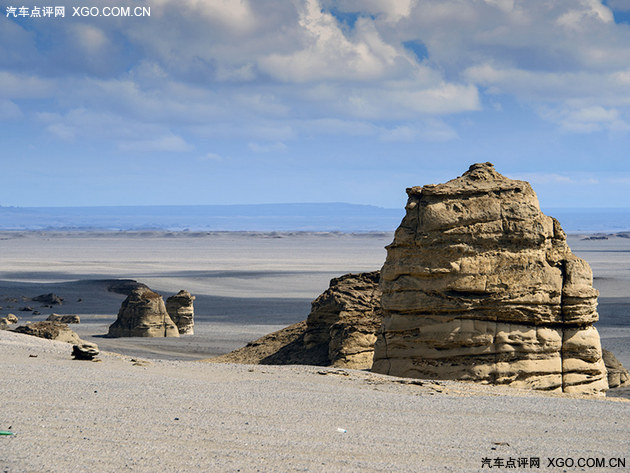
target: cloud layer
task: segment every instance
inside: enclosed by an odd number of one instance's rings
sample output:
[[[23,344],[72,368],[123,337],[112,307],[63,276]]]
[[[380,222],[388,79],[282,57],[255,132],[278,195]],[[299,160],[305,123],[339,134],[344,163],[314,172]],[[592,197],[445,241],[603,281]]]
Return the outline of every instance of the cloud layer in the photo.
[[[511,118],[506,109],[532,114],[560,134],[630,134],[630,26],[621,20],[630,9],[626,0],[556,0],[552,2],[530,2],[523,0],[152,0],[138,1],[122,0],[118,5],[151,7],[151,17],[71,17],[72,4],[67,2],[65,19],[6,18],[3,10],[0,23],[0,124],[31,127],[53,142],[103,141],[114,153],[188,153],[203,162],[224,163],[220,142],[242,142],[242,149],[258,156],[289,154],[300,140],[336,137],[368,137],[382,143],[441,143],[459,140],[476,120],[483,120],[487,113]],[[89,6],[111,6],[107,0],[93,0]]]

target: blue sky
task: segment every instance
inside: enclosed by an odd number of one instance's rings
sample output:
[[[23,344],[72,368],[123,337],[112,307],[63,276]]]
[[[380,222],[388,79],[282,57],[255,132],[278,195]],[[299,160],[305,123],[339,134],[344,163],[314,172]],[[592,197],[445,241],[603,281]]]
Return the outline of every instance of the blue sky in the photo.
[[[399,207],[406,201],[405,187],[441,182],[462,174],[473,162],[490,161],[506,176],[531,181],[543,207],[630,207],[630,0],[557,0],[551,1],[475,0],[181,0],[12,3],[0,0],[0,205],[26,206],[344,202]],[[150,6],[150,17],[73,17],[73,5],[103,8],[107,6]],[[66,6],[65,18],[7,17],[7,7]]]

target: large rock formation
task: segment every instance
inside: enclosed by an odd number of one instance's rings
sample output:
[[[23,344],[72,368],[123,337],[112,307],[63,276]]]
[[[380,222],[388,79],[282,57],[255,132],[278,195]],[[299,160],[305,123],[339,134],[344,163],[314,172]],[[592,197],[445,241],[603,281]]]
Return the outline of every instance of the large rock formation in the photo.
[[[180,335],[185,334],[194,335],[194,310],[193,301],[196,299],[188,291],[182,290],[175,295],[166,299],[166,309],[169,315],[177,327]]]
[[[145,287],[134,288],[123,302],[119,311],[117,320],[109,328],[108,337],[179,337],[179,331],[167,313],[162,296]]]
[[[566,243],[566,236],[558,222],[540,211],[536,195],[528,183],[509,179],[496,172],[491,163],[473,165],[463,176],[443,184],[409,188],[405,217],[397,230],[382,271],[382,304],[384,319],[375,347],[373,371],[405,377],[455,379],[585,394],[602,394],[608,387],[598,332],[592,325],[599,318],[596,309],[598,292],[592,287],[592,275],[589,265],[571,252]]]
[[[312,309],[306,321],[300,322],[251,342],[245,347],[208,361],[256,364],[304,364],[362,369],[368,369],[372,366],[373,345],[376,339],[376,331],[381,324],[379,278],[379,271],[369,273],[347,274],[331,280],[329,288],[312,302]]]

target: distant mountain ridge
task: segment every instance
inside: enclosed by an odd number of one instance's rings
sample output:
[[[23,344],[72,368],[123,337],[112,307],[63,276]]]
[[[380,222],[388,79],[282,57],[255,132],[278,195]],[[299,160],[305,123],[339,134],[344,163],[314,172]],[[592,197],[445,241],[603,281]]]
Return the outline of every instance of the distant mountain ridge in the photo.
[[[86,231],[93,230],[130,231],[136,230],[207,231],[329,231],[354,232],[395,231],[404,214],[404,208],[394,209],[368,205],[341,203],[285,203],[281,204],[204,205],[67,207],[0,207],[0,230],[41,231]],[[543,211],[559,220],[567,233],[589,233],[630,231],[630,209],[574,209],[550,208]]]

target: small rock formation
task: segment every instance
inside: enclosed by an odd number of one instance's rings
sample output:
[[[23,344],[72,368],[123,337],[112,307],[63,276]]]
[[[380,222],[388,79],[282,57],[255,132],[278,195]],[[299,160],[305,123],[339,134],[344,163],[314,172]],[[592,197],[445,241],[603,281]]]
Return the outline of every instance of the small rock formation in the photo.
[[[169,315],[177,327],[180,335],[187,334],[191,335],[194,334],[194,311],[193,302],[196,296],[192,296],[187,290],[181,290],[175,295],[167,298],[166,303],[166,309]]]
[[[381,323],[379,279],[379,273],[376,271],[371,273],[347,274],[331,280],[329,288],[312,302],[312,309],[306,320],[260,338],[235,351],[207,361],[256,364],[303,364],[361,369],[369,369],[372,363],[373,345],[376,338],[376,332]]]
[[[78,335],[65,324],[57,322],[46,321],[31,323],[17,327],[11,331],[46,339],[59,341],[76,344],[82,343]]]
[[[33,301],[40,302],[47,305],[60,305],[63,303],[63,299],[60,297],[52,293],[48,293],[50,294],[45,294],[37,296],[32,298]]]
[[[371,368],[373,354],[373,346],[376,340],[375,333],[381,324],[382,316],[379,303],[381,295],[379,284],[379,271],[369,273],[349,274],[331,280],[329,288],[312,302],[312,309],[307,319],[304,340],[306,349],[313,349],[323,344],[326,349],[331,366],[360,369]]]
[[[123,302],[119,311],[117,320],[109,328],[108,337],[179,337],[179,332],[166,310],[162,296],[145,287],[134,288]]]
[[[66,324],[79,324],[80,322],[80,317],[77,315],[63,315],[53,313],[53,314],[49,315],[46,320],[48,321],[52,321],[59,322]]]
[[[382,270],[382,297],[383,323],[375,345],[373,371],[402,377],[452,379],[600,396],[609,388],[598,333],[593,324],[599,318],[596,309],[598,291],[592,287],[592,273],[589,264],[572,254],[558,221],[541,213],[535,193],[527,182],[508,179],[497,172],[491,163],[474,164],[463,176],[446,183],[406,189],[409,197],[404,218],[395,235]]]
[[[603,358],[608,374],[608,384],[611,389],[630,385],[630,374],[610,351],[603,349],[602,348]]]
[[[92,360],[99,355],[99,350],[96,344],[82,341],[81,343],[73,345],[72,355],[75,360]]]
[[[13,314],[9,313],[7,316],[0,318],[0,328],[7,327],[10,325],[16,324],[18,321],[18,317]]]

